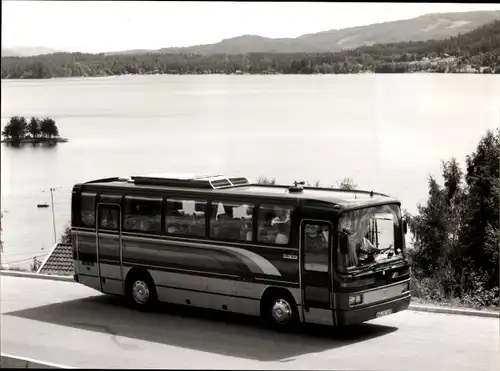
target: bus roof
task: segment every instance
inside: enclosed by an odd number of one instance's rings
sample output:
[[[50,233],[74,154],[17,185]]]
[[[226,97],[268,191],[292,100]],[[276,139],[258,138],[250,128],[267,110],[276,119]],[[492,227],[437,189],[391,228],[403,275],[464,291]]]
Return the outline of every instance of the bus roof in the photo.
[[[344,210],[373,205],[391,203],[401,204],[398,200],[377,192],[361,190],[352,190],[333,188],[307,187],[297,182],[293,186],[281,185],[268,185],[251,183],[247,177],[230,177],[222,175],[170,174],[154,174],[141,176],[106,178],[83,183],[83,187],[94,186],[100,188],[161,190],[184,191],[214,195],[253,196],[264,198],[277,198],[323,202]]]

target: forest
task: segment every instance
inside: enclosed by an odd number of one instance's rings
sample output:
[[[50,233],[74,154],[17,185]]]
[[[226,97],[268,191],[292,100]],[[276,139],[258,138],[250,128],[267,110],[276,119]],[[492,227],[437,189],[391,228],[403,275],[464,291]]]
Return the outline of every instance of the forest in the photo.
[[[204,55],[190,53],[182,54],[121,54],[117,55],[74,53],[59,53],[29,57],[1,57],[1,79],[39,79],[65,77],[90,77],[135,74],[341,74],[364,73],[408,73],[422,71],[444,73],[476,72],[489,73],[500,73],[500,19],[465,34],[443,40],[433,40],[418,42],[407,42],[366,46],[334,53],[253,53],[233,55],[220,54]]]
[[[411,288],[413,300],[431,303],[478,308],[499,308],[499,283],[500,199],[500,129],[487,131],[480,140],[474,152],[466,156],[463,171],[456,157],[441,162],[442,176],[441,182],[432,176],[428,177],[428,200],[418,207],[417,213],[412,214],[403,209],[403,216],[407,221],[411,234],[407,234],[408,257],[411,268]],[[348,177],[336,184],[336,188],[356,189],[357,185]],[[256,181],[263,184],[273,184],[277,181],[263,176]],[[306,183],[310,186],[320,186],[320,181]]]
[[[463,171],[455,158],[442,162],[442,185],[436,178],[428,177],[428,199],[425,205],[419,205],[417,215],[406,214],[414,239],[410,256],[414,278],[413,283],[413,296],[434,300],[450,300],[460,304],[475,307],[499,306],[499,251],[500,231],[499,227],[500,193],[500,130],[489,131],[481,138],[474,152],[466,156]]]

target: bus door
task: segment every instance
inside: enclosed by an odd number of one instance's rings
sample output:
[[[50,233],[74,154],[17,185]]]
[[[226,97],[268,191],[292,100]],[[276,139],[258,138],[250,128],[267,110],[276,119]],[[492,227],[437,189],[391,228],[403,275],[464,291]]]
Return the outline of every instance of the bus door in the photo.
[[[97,260],[98,274],[100,282],[100,288],[102,292],[112,294],[124,294],[122,255],[121,226],[121,208],[119,204],[105,203],[99,203],[97,206],[97,219],[98,223],[97,234]]]
[[[309,219],[305,219],[301,221],[300,230],[300,279],[302,303],[302,311],[304,322],[326,325],[333,325],[332,294],[332,276],[331,267],[332,225],[329,221]]]

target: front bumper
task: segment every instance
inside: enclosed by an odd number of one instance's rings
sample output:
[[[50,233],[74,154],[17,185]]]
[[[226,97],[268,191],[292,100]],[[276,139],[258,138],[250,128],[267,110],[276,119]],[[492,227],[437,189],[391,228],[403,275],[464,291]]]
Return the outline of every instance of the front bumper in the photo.
[[[411,295],[407,295],[390,301],[361,308],[353,309],[345,311],[337,311],[336,315],[337,319],[337,325],[342,326],[357,324],[377,318],[377,313],[392,310],[391,314],[393,314],[407,309],[410,305]]]

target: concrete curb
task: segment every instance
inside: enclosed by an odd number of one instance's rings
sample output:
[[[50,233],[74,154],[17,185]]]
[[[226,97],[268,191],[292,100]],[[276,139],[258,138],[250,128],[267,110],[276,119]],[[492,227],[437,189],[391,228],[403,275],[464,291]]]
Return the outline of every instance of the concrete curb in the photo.
[[[33,278],[49,280],[60,281],[70,282],[74,282],[74,280],[73,276],[67,276],[51,275],[35,273],[27,272],[12,271],[6,270],[1,270],[0,275],[5,276],[17,277],[26,278]]]
[[[447,307],[429,306],[418,304],[410,304],[409,310],[422,312],[446,314],[471,316],[491,318],[500,318],[500,312],[483,311],[470,309],[453,308]],[[73,276],[66,276],[50,275],[26,272],[0,270],[0,275],[15,277],[30,278],[69,282],[75,282]]]
[[[6,354],[1,352],[0,368],[34,368],[51,369],[58,368],[69,369],[74,367],[65,366],[52,363],[44,362],[24,357],[15,356]]]
[[[446,314],[459,315],[474,316],[478,317],[495,318],[500,318],[500,312],[485,311],[469,309],[454,308],[433,306],[429,306],[414,304],[410,304],[409,310],[416,311],[434,313]]]

